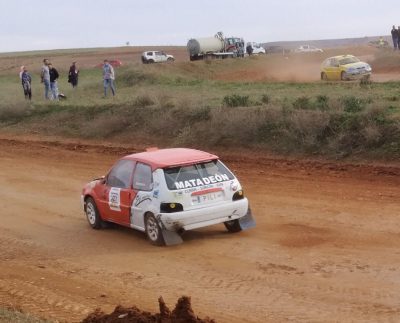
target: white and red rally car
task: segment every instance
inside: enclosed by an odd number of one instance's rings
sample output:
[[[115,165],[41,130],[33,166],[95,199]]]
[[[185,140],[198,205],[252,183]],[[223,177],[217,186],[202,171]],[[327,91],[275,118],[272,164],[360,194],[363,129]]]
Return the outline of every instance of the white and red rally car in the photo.
[[[83,207],[89,223],[95,229],[99,229],[107,222],[111,222],[136,229],[145,232],[152,243],[158,245],[170,245],[182,242],[181,233],[187,230],[195,229],[220,223],[224,223],[228,231],[237,232],[255,226],[249,206],[248,199],[244,196],[240,183],[224,164],[215,155],[198,150],[179,148],[147,151],[126,156],[116,162],[107,175],[85,185],[82,192]]]

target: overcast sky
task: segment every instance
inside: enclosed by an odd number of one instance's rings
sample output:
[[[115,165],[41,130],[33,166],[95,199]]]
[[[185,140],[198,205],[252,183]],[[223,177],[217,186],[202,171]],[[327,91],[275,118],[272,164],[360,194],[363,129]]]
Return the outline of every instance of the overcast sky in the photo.
[[[120,46],[129,41],[131,45],[185,45],[191,37],[212,36],[218,31],[222,31],[227,35],[242,36],[247,41],[265,42],[287,40],[302,40],[344,38],[385,35],[389,34],[392,24],[400,25],[400,1],[388,0],[246,0],[201,0],[197,1],[183,0],[70,0],[63,1],[50,0],[0,0],[0,52],[45,49]]]

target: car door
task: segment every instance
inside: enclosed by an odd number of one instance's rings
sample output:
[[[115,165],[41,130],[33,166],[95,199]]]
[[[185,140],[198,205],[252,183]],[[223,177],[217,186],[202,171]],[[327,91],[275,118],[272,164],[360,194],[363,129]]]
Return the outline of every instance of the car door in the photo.
[[[157,51],[156,53],[155,51],[155,60],[157,63],[162,61],[162,56],[161,52]]]
[[[334,59],[329,59],[327,63],[325,68],[325,72],[329,80],[333,80],[336,79],[337,69],[336,64],[336,60]]]
[[[97,187],[96,194],[98,197],[98,208],[104,220],[114,222],[122,225],[129,226],[130,224],[131,206],[136,194],[132,187],[132,176],[135,165],[135,161],[124,159],[116,163],[105,178],[104,184]]]
[[[144,213],[149,210],[149,204],[152,204],[154,197],[152,192],[153,190],[153,175],[152,170],[150,166],[144,163],[138,162],[136,165],[133,175],[133,182],[132,186],[135,193],[135,198],[132,205],[132,226],[137,229],[142,230],[144,229]]]

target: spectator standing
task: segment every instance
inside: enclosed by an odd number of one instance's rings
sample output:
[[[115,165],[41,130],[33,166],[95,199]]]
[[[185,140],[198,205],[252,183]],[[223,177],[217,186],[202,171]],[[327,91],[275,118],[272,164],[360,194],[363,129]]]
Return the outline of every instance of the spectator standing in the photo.
[[[103,77],[104,93],[104,97],[108,96],[107,95],[107,90],[110,86],[113,96],[115,96],[115,84],[114,86],[115,75],[114,70],[112,66],[108,61],[109,60],[104,60],[103,71]]]
[[[253,52],[253,48],[251,44],[249,43],[248,42],[246,49],[247,54],[250,56],[251,56]]]
[[[45,93],[44,93],[46,101],[47,100],[51,99],[50,98],[49,96],[50,92],[50,76],[48,64],[49,64],[48,58],[43,60],[43,65],[41,71],[41,81],[44,85]]]
[[[393,25],[391,32],[392,38],[394,49],[394,50],[398,49],[398,37],[399,39],[398,29]]]
[[[58,86],[57,81],[59,77],[59,74],[57,70],[53,67],[51,63],[48,64],[49,69],[50,79],[50,87],[52,95],[52,100],[54,100],[58,101]]]
[[[73,62],[71,66],[70,67],[68,77],[68,82],[71,83],[71,84],[73,88],[77,87],[78,83],[79,70],[77,67],[76,62]]]
[[[24,93],[25,97],[25,99],[27,99],[31,100],[32,96],[31,87],[31,77],[27,70],[27,68],[23,66],[22,68],[23,68],[22,72],[20,75],[21,80]]]

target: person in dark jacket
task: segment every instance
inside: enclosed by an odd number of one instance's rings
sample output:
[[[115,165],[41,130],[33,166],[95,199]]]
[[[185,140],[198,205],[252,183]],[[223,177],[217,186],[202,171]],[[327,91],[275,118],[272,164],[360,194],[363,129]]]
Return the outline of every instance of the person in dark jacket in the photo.
[[[54,100],[58,101],[58,88],[57,79],[59,78],[59,74],[57,70],[55,69],[51,63],[49,63],[49,67],[50,79],[50,87],[52,95],[52,100]]]
[[[32,96],[31,87],[31,82],[32,80],[30,75],[28,72],[26,67],[24,65],[22,68],[22,72],[20,75],[23,89],[25,97],[25,99],[27,99],[31,100]]]
[[[398,40],[399,36],[398,29],[393,25],[391,32],[393,42],[394,50],[398,49]]]
[[[71,83],[71,84],[73,88],[77,87],[78,83],[79,70],[76,65],[76,61],[75,63],[74,61],[70,67],[68,77],[68,82]]]
[[[247,54],[250,56],[251,56],[253,52],[253,48],[251,44],[249,43],[248,42],[246,49]]]

